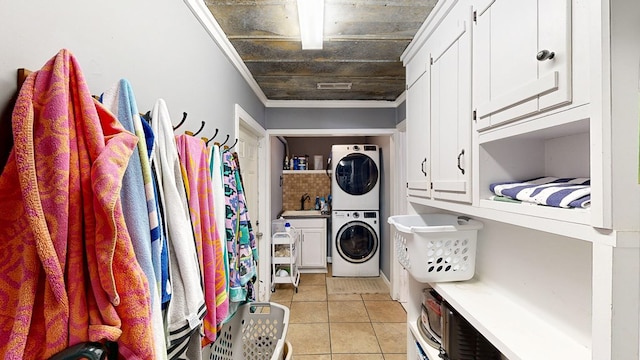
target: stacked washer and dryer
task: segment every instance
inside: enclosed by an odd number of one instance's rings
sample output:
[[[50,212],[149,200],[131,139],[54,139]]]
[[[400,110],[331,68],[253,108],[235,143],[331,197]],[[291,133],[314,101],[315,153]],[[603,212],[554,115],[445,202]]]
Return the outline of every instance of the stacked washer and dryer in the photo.
[[[332,276],[341,277],[368,277],[379,276],[380,263],[379,256],[380,251],[379,224],[380,153],[377,145],[333,145],[331,154],[332,172],[332,181],[331,185],[332,201]]]

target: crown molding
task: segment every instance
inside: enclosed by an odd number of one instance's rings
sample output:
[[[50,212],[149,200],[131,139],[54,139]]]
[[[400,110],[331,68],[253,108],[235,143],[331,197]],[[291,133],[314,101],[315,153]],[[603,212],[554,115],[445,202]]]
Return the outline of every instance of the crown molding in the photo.
[[[268,129],[266,133],[270,136],[287,136],[298,137],[309,136],[326,137],[349,136],[386,136],[393,135],[396,131],[395,127],[393,128],[368,128],[334,129]]]
[[[401,94],[395,101],[357,100],[269,100],[259,86],[220,26],[202,0],[184,0],[185,3],[195,16],[207,32],[235,67],[265,107],[284,108],[397,108],[405,99],[405,93]]]
[[[265,106],[268,108],[397,108],[401,102],[396,101],[356,100],[267,100]]]

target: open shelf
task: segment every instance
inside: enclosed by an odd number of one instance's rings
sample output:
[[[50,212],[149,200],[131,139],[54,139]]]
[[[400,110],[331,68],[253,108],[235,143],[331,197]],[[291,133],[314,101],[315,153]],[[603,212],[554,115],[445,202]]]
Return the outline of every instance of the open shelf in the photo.
[[[583,105],[564,111],[560,111],[529,119],[504,125],[487,130],[483,130],[479,135],[478,139],[480,144],[508,138],[533,139],[547,139],[556,138],[579,133],[589,132],[590,127],[589,110],[589,105]]]
[[[438,360],[440,359],[439,355],[439,351],[431,346],[425,341],[420,333],[416,319],[408,319],[407,323],[410,334],[411,337],[417,341],[430,360]]]
[[[519,208],[513,208],[522,204],[500,203],[496,201],[486,200],[480,200],[480,206],[474,206],[446,201],[412,197],[409,201],[413,203],[482,219],[487,219],[541,231],[574,238],[584,241],[613,246],[617,243],[618,232],[614,230],[600,229],[595,228],[583,222],[590,215],[588,210],[545,208],[537,209],[533,206],[521,205],[525,207],[535,208],[527,212]],[[578,222],[568,222],[564,219],[568,216],[577,218]],[[565,215],[570,212],[576,210],[575,215]]]
[[[475,279],[467,282],[437,283],[432,284],[434,289],[510,360],[523,359],[570,359],[574,360],[585,359],[591,359],[591,350],[586,346],[577,342],[573,337],[558,330],[558,328],[546,322],[516,302],[492,290],[490,286]]]
[[[569,209],[538,205],[527,203],[511,203],[495,201],[487,199],[481,199],[479,206],[483,208],[516,213],[524,215],[553,219],[561,219],[564,221],[577,224],[590,225],[591,217],[591,212],[587,209],[579,209],[577,208]]]

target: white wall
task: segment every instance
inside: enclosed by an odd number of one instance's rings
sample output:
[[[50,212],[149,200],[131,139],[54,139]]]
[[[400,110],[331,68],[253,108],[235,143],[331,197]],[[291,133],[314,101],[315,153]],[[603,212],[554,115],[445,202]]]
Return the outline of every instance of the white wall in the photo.
[[[110,87],[121,78],[126,78],[132,83],[140,111],[150,110],[157,98],[165,98],[174,123],[178,124],[184,110],[189,114],[187,122],[180,130],[197,130],[202,120],[207,122],[201,135],[211,137],[217,128],[221,129],[217,139],[230,133],[234,137],[234,104],[238,103],[258,122],[264,126],[264,107],[240,75],[182,1],[158,0],[137,0],[87,1],[77,0],[55,1],[20,1],[0,0],[0,107],[4,108],[16,87],[16,69],[23,67],[36,71],[62,48],[68,48],[78,60],[92,92],[97,95]]]
[[[522,304],[524,308],[536,314],[587,346],[591,343],[592,279],[592,246],[589,242],[528,229],[504,223],[476,218],[484,224],[484,228],[478,232],[476,262],[476,277],[485,282],[492,284],[496,292],[500,292]]]

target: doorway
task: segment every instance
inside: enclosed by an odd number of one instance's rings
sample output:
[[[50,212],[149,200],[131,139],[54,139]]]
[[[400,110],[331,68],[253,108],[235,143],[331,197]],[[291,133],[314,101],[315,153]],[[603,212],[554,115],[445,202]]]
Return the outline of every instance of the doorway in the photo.
[[[268,299],[270,274],[269,267],[270,250],[268,241],[263,241],[262,224],[268,223],[265,217],[267,212],[264,207],[267,203],[265,191],[259,191],[266,188],[266,177],[259,174],[265,174],[265,163],[267,159],[261,150],[266,148],[265,144],[266,138],[266,130],[251,117],[240,105],[235,104],[235,131],[237,138],[236,151],[238,155],[242,180],[250,218],[257,244],[259,254],[258,265],[258,277],[256,289],[258,290],[257,298],[260,302]]]
[[[271,129],[267,131],[270,141],[266,142],[270,148],[265,152],[270,158],[268,172],[269,189],[271,189],[268,199],[271,219],[275,219],[286,204],[289,193],[283,194],[282,182],[283,174],[283,161],[288,151],[289,158],[295,155],[307,154],[311,157],[317,154],[322,154],[325,166],[331,152],[331,144],[354,144],[376,144],[382,151],[385,165],[384,177],[381,181],[380,208],[384,209],[385,213],[380,212],[381,234],[382,242],[380,256],[380,269],[387,269],[381,273],[386,283],[390,284],[390,268],[389,229],[386,220],[392,207],[391,202],[390,179],[393,176],[390,165],[392,161],[390,145],[392,136],[397,130],[393,128],[382,128],[380,129]],[[333,254],[331,254],[332,241],[331,234],[327,244],[327,263],[333,263]],[[299,195],[291,205],[299,210]],[[317,172],[314,165],[312,170]],[[271,229],[263,229],[267,232]],[[325,170],[321,170],[324,175]],[[332,232],[328,230],[328,235]]]

